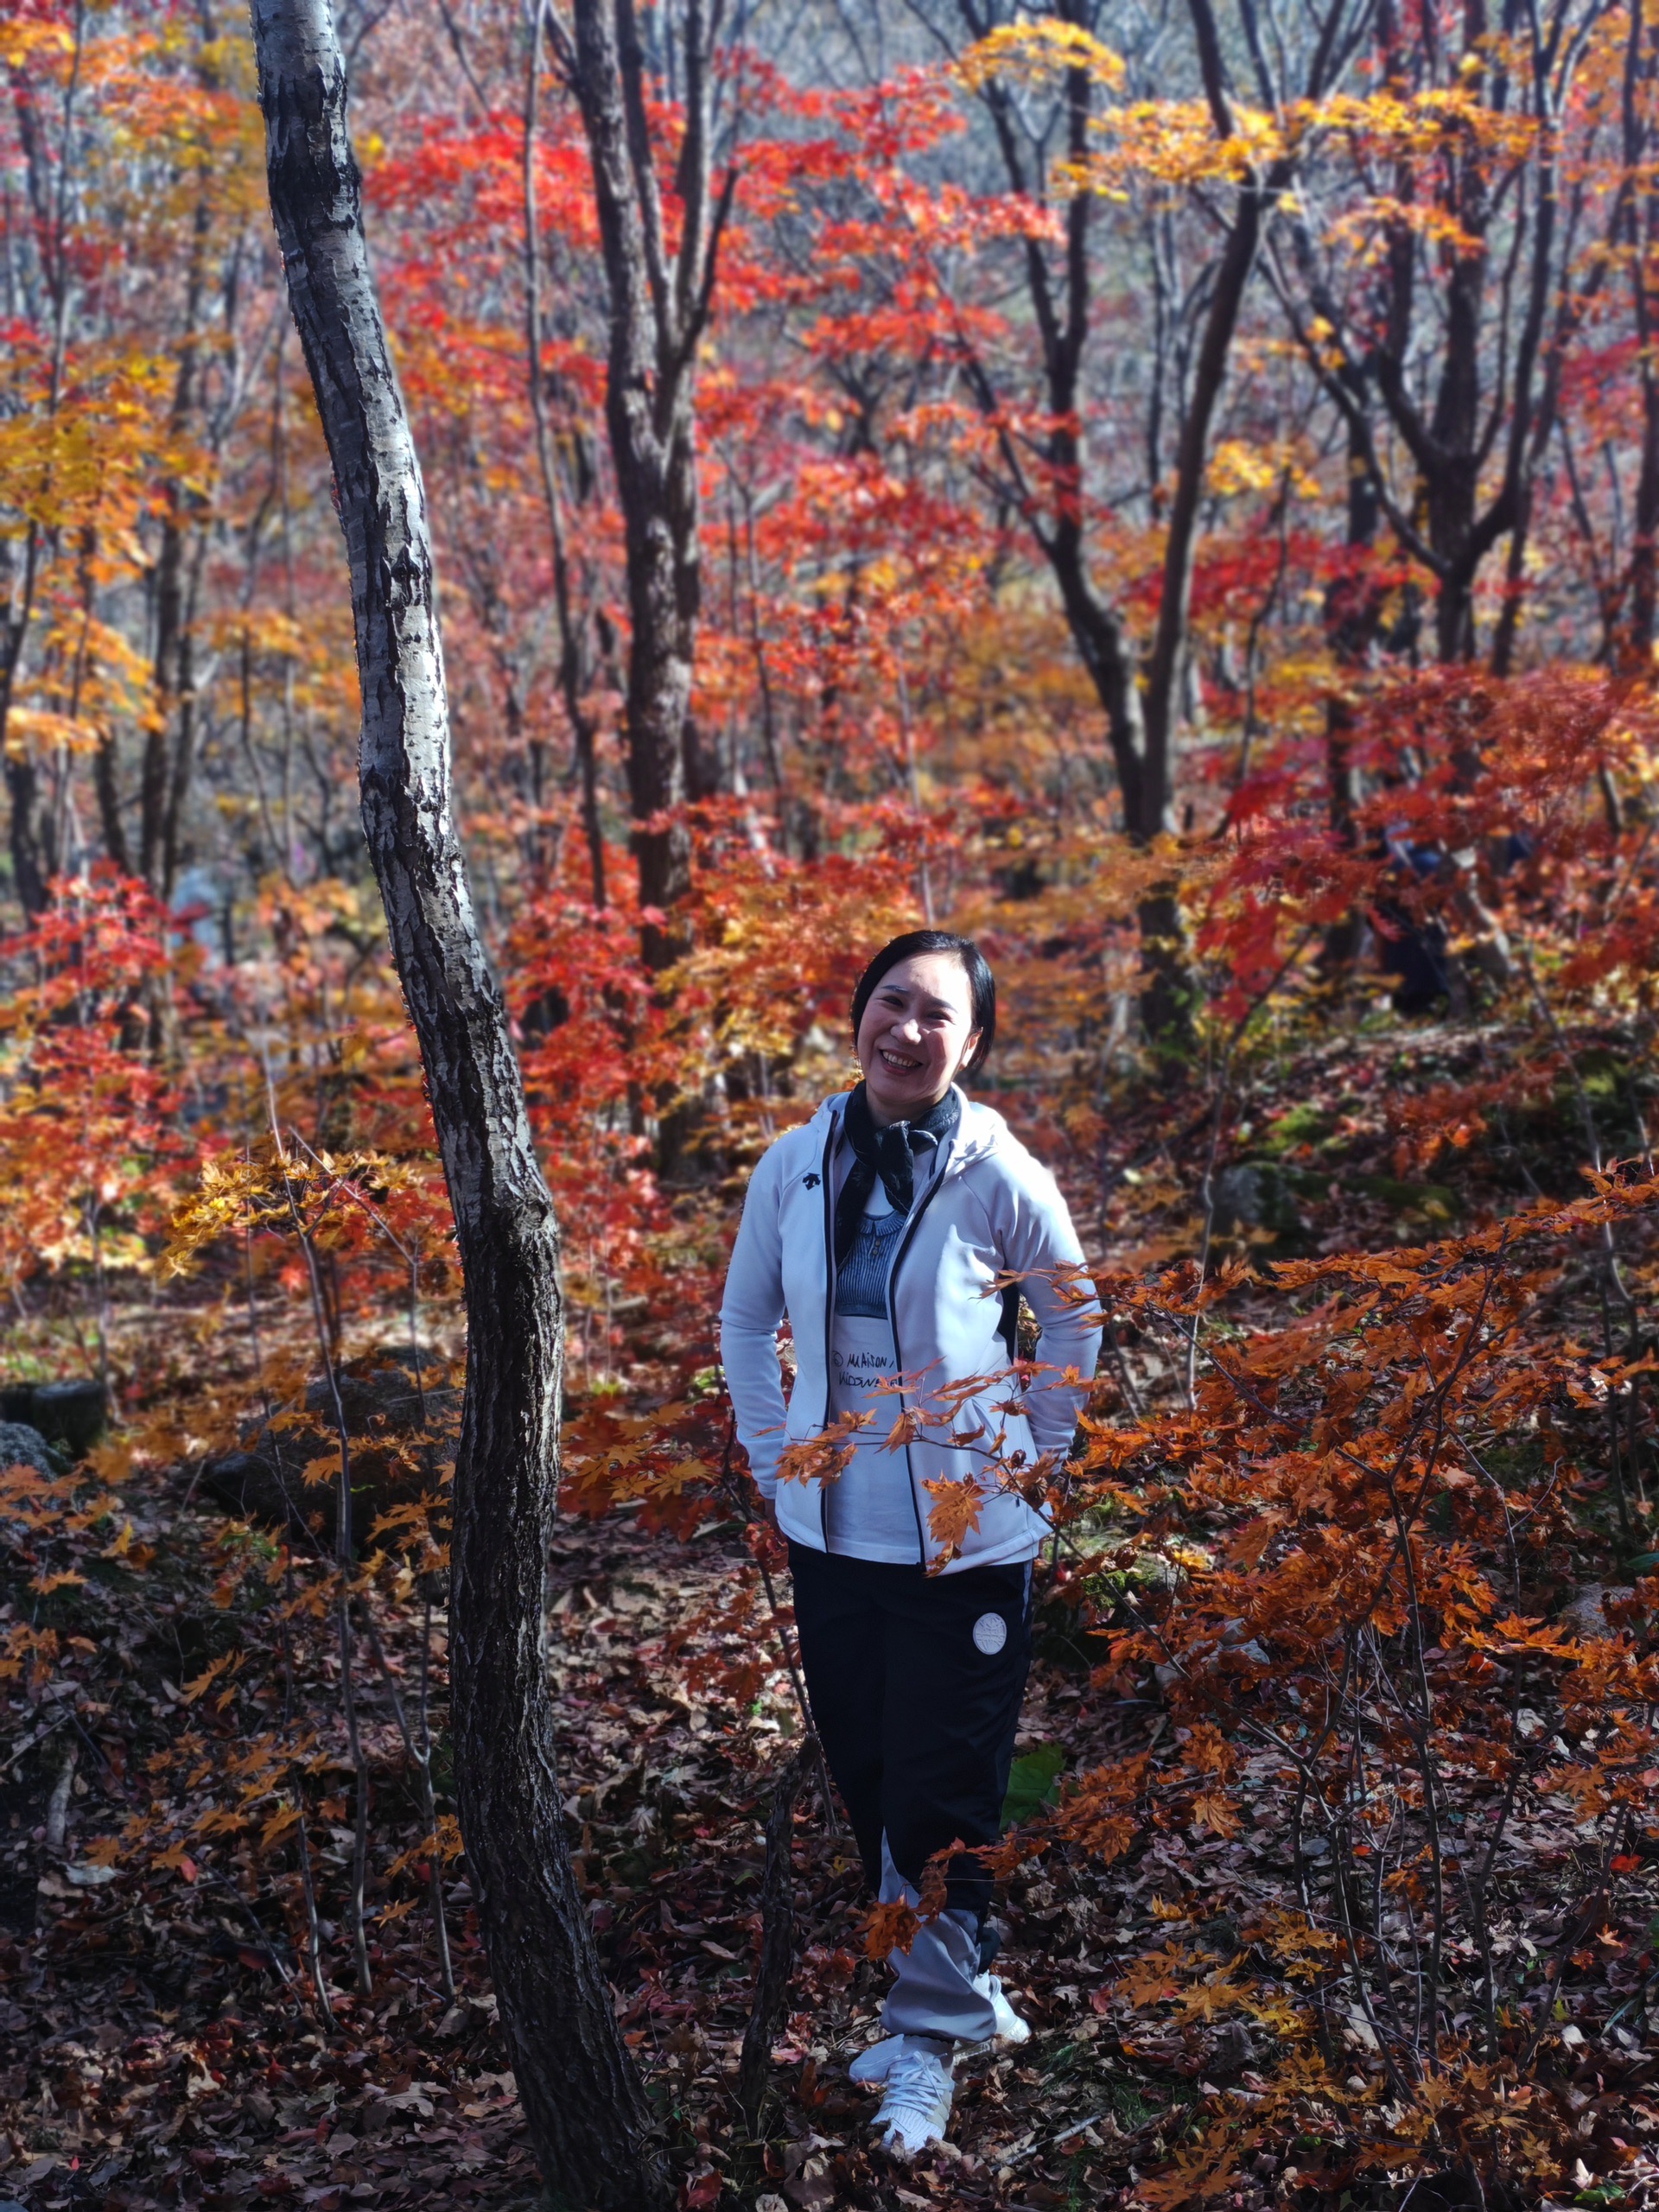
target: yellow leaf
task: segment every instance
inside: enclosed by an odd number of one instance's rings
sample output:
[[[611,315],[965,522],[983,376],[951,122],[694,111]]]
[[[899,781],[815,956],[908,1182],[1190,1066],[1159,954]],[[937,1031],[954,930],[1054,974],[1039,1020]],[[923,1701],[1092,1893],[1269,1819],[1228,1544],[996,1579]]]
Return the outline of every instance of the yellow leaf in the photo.
[[[270,1816],[260,1833],[259,1844],[261,1850],[267,1849],[299,1823],[298,1807],[283,1805]]]
[[[1205,1793],[1194,1799],[1193,1819],[1223,1839],[1231,1839],[1240,1832],[1241,1822],[1237,1813],[1225,1799],[1216,1794]]]
[[[1051,80],[1059,73],[1082,69],[1095,81],[1114,90],[1122,85],[1127,72],[1122,57],[1081,27],[1047,16],[1036,22],[1000,26],[970,48],[957,66],[965,84],[979,91],[996,77],[1038,86]]]
[[[1225,2191],[1233,2179],[1238,2164],[1239,2149],[1230,2145],[1217,2153],[1202,2143],[1194,2150],[1179,2152],[1167,2166],[1135,2183],[1132,2201],[1149,2207],[1149,2212],[1178,2212],[1178,2208],[1194,2202],[1205,2202]]]
[[[202,1674],[184,1686],[181,1693],[181,1700],[187,1704],[194,1702],[219,1677],[228,1672],[238,1671],[245,1662],[245,1654],[240,1651],[227,1651],[209,1664]]]
[[[133,1463],[133,1448],[130,1442],[111,1440],[95,1446],[85,1456],[85,1463],[96,1477],[108,1487],[114,1487],[130,1476]]]
[[[1138,1961],[1112,1986],[1112,1994],[1124,1997],[1139,2010],[1175,1997],[1180,1990],[1173,1971],[1183,1962],[1185,1955],[1177,1946],[1152,1954]]]

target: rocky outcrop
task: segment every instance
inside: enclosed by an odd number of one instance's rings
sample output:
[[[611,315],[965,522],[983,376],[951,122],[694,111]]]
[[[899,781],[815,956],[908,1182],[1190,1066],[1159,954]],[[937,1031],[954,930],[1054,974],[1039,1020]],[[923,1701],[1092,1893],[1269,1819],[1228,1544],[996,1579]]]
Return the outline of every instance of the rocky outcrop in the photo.
[[[392,1504],[414,1501],[440,1487],[452,1460],[461,1394],[435,1376],[431,1362],[422,1370],[411,1355],[380,1351],[341,1366],[336,1376],[350,1444],[353,1535],[359,1542],[365,1539],[377,1515]],[[339,1505],[339,1479],[305,1472],[323,1459],[337,1469],[339,1440],[332,1394],[325,1378],[310,1384],[302,1406],[282,1410],[270,1422],[252,1425],[238,1449],[213,1455],[200,1468],[200,1487],[238,1516],[330,1547],[335,1539]]]
[[[0,1471],[19,1465],[29,1466],[43,1475],[50,1477],[57,1472],[48,1450],[47,1440],[34,1427],[12,1420],[2,1420],[0,1423]]]
[[[108,1417],[104,1385],[94,1378],[54,1382],[0,1385],[0,1423],[22,1424],[37,1432],[48,1443],[58,1445],[73,1459],[81,1458],[101,1437]]]

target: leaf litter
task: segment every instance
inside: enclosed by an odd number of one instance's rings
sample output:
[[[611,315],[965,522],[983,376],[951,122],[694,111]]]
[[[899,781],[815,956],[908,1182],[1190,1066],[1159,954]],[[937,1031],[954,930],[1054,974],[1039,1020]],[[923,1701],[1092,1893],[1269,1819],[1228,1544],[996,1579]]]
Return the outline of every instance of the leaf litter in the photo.
[[[773,2065],[781,2100],[761,2142],[748,2139],[734,2094],[760,1924],[763,1819],[801,1718],[761,1565],[780,1562],[683,1471],[721,1463],[717,1402],[644,1390],[575,1429],[569,1496],[607,1514],[562,1522],[551,1579],[550,1641],[569,1834],[601,1958],[694,2205],[1144,2204],[1384,2202],[1421,2173],[1421,2202],[1464,2201],[1433,2173],[1460,2156],[1461,2085],[1431,2072],[1403,2098],[1339,1909],[1357,1838],[1300,1817],[1277,1749],[1229,1730],[1267,1680],[1301,1696],[1269,1623],[1205,1604],[1288,1560],[1287,1524],[1251,1535],[1257,1497],[1224,1496],[1172,1425],[1141,1476],[1134,1407],[1174,1408],[1182,1288],[1153,1272],[1186,1237],[1180,1184],[1151,1174],[1110,1201],[1111,1240],[1149,1262],[1113,1331],[1099,1489],[1039,1574],[1039,1648],[1017,1750],[999,1967],[1034,2031],[1023,2049],[963,2065],[950,2145],[903,2170],[869,2148],[873,2102],[845,2082],[845,2059],[876,2031],[881,1988],[849,1846],[809,1788],[794,1825],[798,1963]],[[318,1560],[212,1507],[200,1481],[209,1411],[196,1382],[73,1475],[8,1478],[0,1802],[1,2187],[33,2208],[423,2203],[530,2204],[538,2188],[453,1833],[425,1831],[390,1687],[429,1681],[438,1803],[447,1808],[440,1520],[410,1504],[356,1594],[384,1640],[385,1673],[357,1661],[371,1815],[365,1880],[372,1994],[353,1987],[352,1783]],[[1560,1787],[1517,1792],[1485,1868],[1485,1950],[1519,1994],[1501,2030],[1524,2047],[1508,2071],[1479,2057],[1482,1947],[1447,1923],[1447,2026],[1511,2152],[1557,2180],[1532,2201],[1643,2206],[1654,2198],[1651,2003],[1659,1983],[1659,1860],[1643,1818],[1650,1770],[1624,1758],[1645,1724],[1574,1709],[1561,1656],[1641,1692],[1651,1643],[1639,1559],[1609,1547],[1591,1510],[1555,1526],[1526,1573],[1556,1626],[1505,1625],[1496,1604],[1470,1623],[1465,1649],[1509,1682],[1513,1738]],[[1482,1870],[1496,1770],[1469,1698],[1444,1748],[1442,1863],[1453,1875]],[[1326,1241],[1405,1141],[1382,1099],[1352,1101],[1340,1172],[1300,1198],[1309,1244]],[[1283,1315],[1238,1274],[1208,1312],[1224,1359]],[[317,1898],[315,1961],[296,1842],[303,1803]],[[1569,1277],[1535,1287],[1573,1354]],[[429,1919],[435,1859],[454,1964],[448,1993]],[[1444,1295],[1395,1255],[1402,1300]]]

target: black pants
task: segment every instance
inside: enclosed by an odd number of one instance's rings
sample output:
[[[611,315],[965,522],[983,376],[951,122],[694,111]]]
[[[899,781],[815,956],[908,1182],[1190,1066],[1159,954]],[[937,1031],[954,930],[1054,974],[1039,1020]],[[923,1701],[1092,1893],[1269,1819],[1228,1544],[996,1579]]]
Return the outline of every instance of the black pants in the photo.
[[[790,1554],[798,1630],[809,1700],[830,1770],[845,1805],[872,1890],[880,1887],[882,1834],[897,1870],[918,1888],[929,1856],[958,1839],[969,1845],[994,1842],[998,1834],[1031,1650],[1030,1565],[969,1568],[930,1579],[920,1567],[887,1565],[817,1552],[791,1541]],[[962,1853],[948,1869],[947,1904],[985,1918],[994,1885],[976,1859]]]

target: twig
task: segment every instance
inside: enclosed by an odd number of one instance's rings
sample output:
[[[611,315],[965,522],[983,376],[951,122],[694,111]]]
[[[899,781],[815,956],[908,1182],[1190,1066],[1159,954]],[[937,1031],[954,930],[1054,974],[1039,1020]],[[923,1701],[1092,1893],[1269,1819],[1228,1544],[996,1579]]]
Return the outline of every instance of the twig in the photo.
[[[291,1988],[296,1978],[276,1948],[276,1941],[269,1935],[253,1906],[237,1887],[232,1878],[210,1869],[198,1868],[197,1880],[224,1891],[252,1927],[263,1948],[285,1988]]]
[[[45,1826],[44,1848],[48,1857],[58,1858],[64,1855],[70,1797],[79,1759],[79,1745],[73,1741],[67,1746],[48,1802]]]
[[[1211,1122],[1209,1143],[1201,1188],[1204,1214],[1198,1268],[1198,1294],[1201,1300],[1212,1243],[1215,1211],[1214,1175],[1234,1056],[1247,1028],[1303,952],[1314,933],[1311,928],[1302,933],[1277,970],[1236,1020],[1224,1047],[1219,1068]],[[1193,1327],[1188,1338],[1185,1385],[1188,1410],[1196,1409],[1196,1376],[1202,1318],[1201,1308],[1195,1307]]]
[[[762,1898],[762,1937],[753,2002],[744,2038],[739,2069],[738,2096],[753,2135],[758,2133],[769,2088],[772,2045],[785,2009],[793,1954],[794,1924],[792,1848],[795,1806],[809,1770],[821,1755],[817,1736],[809,1733],[779,1777],[767,1819],[766,1859]]]
[[[16,1765],[32,1750],[46,1740],[73,1714],[72,1709],[66,1707],[53,1719],[23,1739],[0,1765],[0,1774],[4,1774]]]
[[[454,2004],[456,1993],[448,1936],[437,1840],[437,1817],[430,1769],[430,1740],[428,1733],[423,1746],[417,1746],[406,1716],[403,1700],[390,1667],[365,1591],[363,1599],[364,1618],[371,1649],[392,1707],[407,1758],[418,1777],[423,1821],[434,1842],[429,1864],[429,1892],[441,1978],[446,1998]],[[424,1652],[423,1656],[423,1718],[424,1725]]]
[[[1598,1177],[1604,1173],[1604,1155],[1594,1111],[1576,1060],[1538,981],[1529,949],[1522,947],[1519,961],[1535,1009],[1561,1058],[1574,1092],[1585,1139]],[[1601,1261],[1598,1287],[1605,1359],[1611,1361],[1613,1354],[1613,1328],[1609,1303],[1610,1290],[1624,1309],[1629,1320],[1631,1344],[1634,1348],[1640,1333],[1637,1302],[1624,1283],[1611,1221],[1604,1218],[1600,1230]],[[1620,1442],[1617,1394],[1610,1389],[1605,1403],[1611,1474],[1621,1534],[1628,1544],[1633,1538],[1633,1529]]]
[[[318,2005],[326,2023],[331,2029],[335,2023],[327,1991],[321,1954],[319,1917],[311,1872],[308,1844],[304,1815],[303,1770],[296,1772],[294,1784],[298,1845],[298,1862],[309,1939],[312,1974]],[[292,1560],[284,1558],[284,1602],[281,1613],[284,1693],[283,1728],[285,1732],[293,1726],[296,1700],[291,1630],[292,1592]]]
[[[327,1989],[322,1957],[319,1917],[310,1866],[308,1839],[304,1817],[303,1801],[296,1788],[296,1802],[297,1819],[298,1861],[307,1919],[313,1978],[319,2007],[331,2030],[335,2023]]]
[[[294,1193],[278,1119],[274,1084],[267,1061],[265,1069],[270,1128],[290,1217],[305,1261],[314,1325],[334,1409],[340,1458],[336,1535],[336,1620],[340,1656],[342,1715],[354,1775],[354,1839],[352,1885],[352,1916],[359,1993],[366,1998],[372,1994],[372,1977],[367,1947],[365,1900],[368,1834],[369,1776],[356,1707],[353,1642],[350,1612],[350,1576],[353,1560],[349,1432],[333,1356],[314,1239]]]
[[[801,1672],[782,1616],[772,1580],[764,1556],[758,1550],[752,1554],[760,1571],[774,1629],[799,1711],[804,1738],[815,1749],[825,1827],[837,1841],[845,1839],[836,1808],[831,1780],[814,1726]],[[728,1415],[728,1433],[722,1455],[721,1484],[734,1498],[746,1528],[754,1522],[747,1500],[741,1496],[732,1461],[736,1440],[734,1409]]]
[[[816,1761],[826,1829],[835,1838],[841,1840],[845,1834],[836,1810],[832,1783],[820,1741],[813,1725],[803,1681],[781,1614],[770,1573],[764,1558],[755,1556],[773,1621],[801,1714],[805,1743],[811,1746]]]
[[[1057,2147],[1109,2116],[1108,2112],[1101,2111],[1075,2123],[1045,2141],[1030,2144],[1001,2162],[1005,2171],[1040,2152]]]

